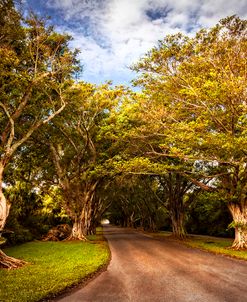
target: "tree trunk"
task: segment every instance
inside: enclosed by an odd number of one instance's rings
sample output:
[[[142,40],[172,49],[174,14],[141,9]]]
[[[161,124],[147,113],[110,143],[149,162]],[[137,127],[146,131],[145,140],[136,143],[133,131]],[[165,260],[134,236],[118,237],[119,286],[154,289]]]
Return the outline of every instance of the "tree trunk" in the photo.
[[[81,214],[81,222],[82,220],[84,234],[89,235],[93,234],[92,233],[92,215],[91,202],[87,201],[87,202],[84,207]]]
[[[8,204],[1,187],[1,183],[0,185],[0,236],[5,226],[7,218],[9,214],[10,206],[10,204]]]
[[[157,231],[157,227],[155,223],[155,219],[154,215],[153,215],[149,217],[149,227],[150,231],[154,233],[155,232]]]
[[[235,239],[232,245],[232,248],[238,250],[247,249],[247,204],[239,204],[229,203],[228,207],[231,213],[233,218],[233,222],[235,229]]]
[[[7,218],[9,214],[10,206],[7,201],[4,195],[2,187],[2,183],[4,167],[3,166],[1,162],[0,165],[0,238],[1,236],[3,231],[6,223]],[[20,267],[26,263],[25,261],[13,258],[8,256],[0,249],[0,268],[8,268],[8,269]]]
[[[134,216],[135,214],[136,213],[132,212],[129,218],[129,224],[131,228],[134,228]]]
[[[76,218],[73,224],[73,225],[72,229],[71,234],[67,239],[68,240],[78,240],[87,241],[87,239],[85,235],[84,234],[83,224],[81,220]]]
[[[184,225],[184,214],[182,213],[177,209],[175,211],[171,211],[170,214],[171,219],[172,223],[172,228],[173,236],[178,239],[182,240],[186,238],[186,233]]]
[[[93,222],[95,217],[96,216],[98,211],[97,207],[98,205],[95,199],[95,192],[98,182],[93,182],[95,183],[89,183],[85,188],[85,190],[83,196],[83,204],[84,204],[83,208],[81,212],[80,220],[81,220],[83,226],[83,230],[84,234],[89,235],[93,234],[94,232],[94,226]]]
[[[8,256],[1,250],[0,251],[0,268],[4,268],[11,269],[18,268],[22,266],[27,263],[25,261],[21,260]]]
[[[3,185],[3,178],[4,166],[2,162],[0,162],[0,236],[1,238],[1,234],[5,226],[7,218],[9,213],[10,205],[8,204],[3,192],[2,183]]]

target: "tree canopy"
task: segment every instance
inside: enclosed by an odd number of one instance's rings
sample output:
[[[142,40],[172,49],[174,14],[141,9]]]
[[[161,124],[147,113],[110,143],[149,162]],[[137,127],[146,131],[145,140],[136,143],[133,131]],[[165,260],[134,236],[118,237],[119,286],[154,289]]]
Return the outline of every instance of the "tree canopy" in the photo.
[[[185,163],[192,162],[194,166],[202,163],[203,169],[198,176],[213,180],[208,186],[201,186],[199,181],[196,183],[204,189],[213,189],[214,184],[229,203],[229,207],[234,220],[238,239],[234,242],[236,246],[246,247],[246,239],[245,230],[246,226],[247,178],[246,152],[247,148],[247,138],[246,133],[247,125],[246,86],[246,44],[247,22],[233,16],[222,20],[214,28],[199,31],[194,38],[185,37],[180,34],[168,36],[153,49],[138,63],[133,68],[141,74],[135,83],[142,86],[146,99],[144,103],[149,115],[143,114],[146,121],[145,127],[141,131],[152,133],[155,128],[157,140],[150,144],[150,154],[157,158],[169,158],[178,159]],[[187,177],[194,174],[193,171],[184,171]]]
[[[111,83],[96,85],[76,80],[75,75],[80,69],[76,51],[69,48],[70,35],[58,33],[42,19],[32,13],[24,18],[15,8],[11,0],[0,0],[0,147],[0,236],[4,229],[9,215],[11,201],[18,204],[17,208],[25,214],[28,206],[24,199],[41,206],[45,198],[54,202],[54,208],[63,209],[73,227],[70,239],[86,239],[86,235],[93,233],[103,215],[111,216],[114,222],[127,226],[156,230],[169,220],[174,235],[179,238],[186,237],[186,221],[189,211],[196,213],[194,206],[198,203],[198,210],[209,198],[226,202],[232,216],[235,233],[234,249],[247,248],[247,97],[246,93],[247,71],[247,21],[234,16],[223,19],[213,28],[199,30],[193,38],[179,34],[167,36],[132,67],[139,74],[133,82],[142,89],[137,93],[123,86],[114,87]],[[7,256],[0,251],[0,265],[7,267],[18,267],[22,262]],[[14,197],[20,192],[19,204]],[[210,212],[214,207],[208,206]]]

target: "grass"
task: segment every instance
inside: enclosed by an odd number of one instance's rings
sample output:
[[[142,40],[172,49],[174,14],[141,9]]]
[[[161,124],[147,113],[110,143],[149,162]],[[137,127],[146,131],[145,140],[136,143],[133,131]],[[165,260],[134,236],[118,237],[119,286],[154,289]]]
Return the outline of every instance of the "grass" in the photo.
[[[187,245],[194,248],[198,248],[204,250],[218,254],[221,254],[240,259],[245,260],[247,261],[247,251],[241,250],[243,251],[239,250],[239,251],[231,249],[231,246],[233,241],[232,239],[224,238],[211,237],[193,236],[193,237],[186,240],[185,243]]]
[[[106,241],[102,241],[102,235],[91,236],[94,241],[90,242],[77,242],[73,241],[69,242],[31,242],[14,247],[8,248],[4,250],[8,255],[26,260],[29,264],[19,269],[13,270],[0,269],[0,301],[11,302],[17,301],[26,302],[38,301],[45,298],[54,296],[65,289],[79,283],[108,263],[109,259],[109,249]]]
[[[226,238],[222,238],[210,236],[191,235],[185,240],[180,242],[190,247],[208,251],[217,254],[227,255],[228,256],[240,259],[245,260],[247,261],[247,251],[240,251],[232,250],[231,247],[233,240],[233,239]],[[158,232],[160,233],[155,233],[154,236],[162,237],[166,237],[167,238],[171,237],[172,232]]]

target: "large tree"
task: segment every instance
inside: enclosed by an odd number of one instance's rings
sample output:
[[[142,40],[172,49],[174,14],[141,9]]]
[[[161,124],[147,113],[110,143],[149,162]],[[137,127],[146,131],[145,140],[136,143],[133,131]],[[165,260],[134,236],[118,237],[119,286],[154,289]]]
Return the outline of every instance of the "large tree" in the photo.
[[[0,58],[0,126],[1,132],[0,136],[1,140],[0,145],[0,235],[4,228],[10,209],[10,205],[6,199],[3,191],[4,173],[8,164],[16,153],[38,128],[50,121],[64,109],[67,101],[64,96],[64,91],[70,78],[72,73],[76,70],[76,63],[75,54],[70,51],[68,47],[69,36],[56,33],[53,28],[46,26],[45,20],[40,20],[36,16],[32,15],[25,19],[16,11],[11,0],[0,0],[1,25],[0,30]],[[0,265],[8,267],[13,267],[18,266],[22,262],[6,256],[1,250],[0,255]]]
[[[47,127],[47,133],[41,133],[43,142],[49,146],[50,150],[50,157],[54,165],[55,170],[54,174],[62,193],[63,199],[63,206],[73,223],[72,233],[70,239],[86,240],[85,236],[91,233],[95,230],[95,221],[102,211],[103,203],[103,199],[96,192],[98,187],[102,187],[102,182],[107,183],[106,177],[112,173],[108,170],[106,162],[114,153],[114,149],[112,143],[112,139],[108,133],[109,129],[114,123],[114,115],[116,114],[118,104],[124,92],[121,88],[112,88],[107,84],[102,85],[97,87],[92,84],[81,82],[72,86],[69,93],[70,103],[59,117],[55,118]]]
[[[247,122],[246,87],[247,75],[246,71],[247,65],[246,57],[247,49],[247,21],[232,16],[220,21],[216,26],[208,30],[200,30],[193,39],[180,34],[173,36],[168,36],[153,49],[133,68],[141,73],[135,84],[142,85],[146,100],[144,104],[148,110],[151,122],[149,124],[157,133],[157,137],[162,138],[157,146],[150,145],[150,153],[158,158],[177,158],[185,162],[208,166],[200,172],[200,176],[211,180],[206,187],[194,179],[195,183],[205,189],[217,189],[228,201],[228,206],[233,218],[236,233],[233,247],[237,249],[247,248],[247,140],[246,136]],[[191,177],[190,171],[186,172],[186,177]]]
[[[173,236],[179,239],[183,239],[186,237],[185,220],[186,211],[191,201],[195,188],[193,188],[193,183],[189,181],[186,177],[183,176],[178,173],[173,172],[169,172],[165,175],[161,176],[157,176],[159,183],[158,189],[157,191],[157,195],[160,195],[160,201],[163,206],[168,210],[169,216],[171,220],[172,230]]]

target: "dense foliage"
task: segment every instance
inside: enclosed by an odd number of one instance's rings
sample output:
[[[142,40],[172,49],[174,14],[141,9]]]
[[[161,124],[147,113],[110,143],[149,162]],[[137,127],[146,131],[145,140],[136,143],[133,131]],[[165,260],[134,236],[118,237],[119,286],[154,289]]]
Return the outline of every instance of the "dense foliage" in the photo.
[[[43,20],[31,13],[26,19],[16,10],[11,0],[0,0],[0,130],[1,134],[0,155],[0,235],[8,229],[16,231],[19,227],[28,239],[38,236],[51,226],[67,219],[73,227],[70,239],[86,239],[85,235],[92,234],[103,216],[107,216],[111,221],[126,226],[155,230],[166,227],[172,229],[174,237],[185,238],[187,231],[221,235],[225,235],[231,212],[235,234],[234,248],[247,248],[247,127],[246,82],[247,22],[234,16],[225,19],[211,29],[199,31],[193,39],[179,34],[166,37],[132,68],[140,74],[134,83],[142,88],[142,92],[135,92],[123,87],[114,87],[109,83],[98,86],[88,83],[75,81],[73,77],[80,68],[76,56],[77,52],[69,49],[68,43],[71,38],[63,34],[59,34]],[[0,252],[0,265],[10,267],[22,264]]]
[[[135,84],[142,85],[145,98],[141,100],[144,107],[143,116],[146,122],[144,127],[139,130],[147,135],[151,133],[155,136],[149,144],[149,155],[163,161],[172,158],[180,161],[179,174],[184,176],[201,189],[211,191],[216,190],[222,198],[226,200],[233,219],[236,233],[233,247],[242,248],[247,248],[247,235],[246,231],[247,217],[247,128],[246,79],[247,21],[232,16],[220,21],[216,26],[208,30],[200,30],[193,39],[180,34],[168,36],[153,49],[133,68],[141,73]],[[195,170],[196,165],[201,168]],[[191,163],[190,168],[187,163]]]

